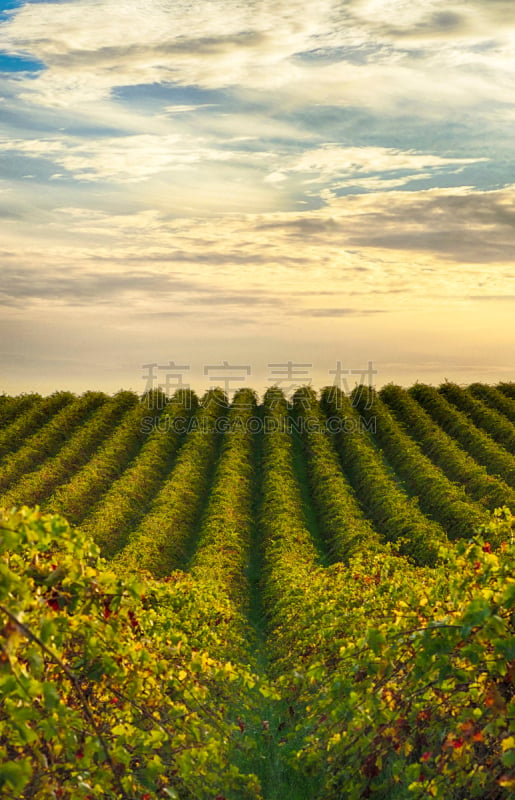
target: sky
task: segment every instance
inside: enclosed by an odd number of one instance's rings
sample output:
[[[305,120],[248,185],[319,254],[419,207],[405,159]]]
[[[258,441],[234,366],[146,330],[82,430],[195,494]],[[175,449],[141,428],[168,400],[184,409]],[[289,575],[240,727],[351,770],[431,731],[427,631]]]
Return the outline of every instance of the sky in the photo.
[[[194,388],[281,385],[287,392],[298,384],[353,386],[361,381],[399,384],[515,380],[515,138],[515,10],[512,0],[227,0],[10,0],[0,3],[0,393],[135,389],[188,384]]]

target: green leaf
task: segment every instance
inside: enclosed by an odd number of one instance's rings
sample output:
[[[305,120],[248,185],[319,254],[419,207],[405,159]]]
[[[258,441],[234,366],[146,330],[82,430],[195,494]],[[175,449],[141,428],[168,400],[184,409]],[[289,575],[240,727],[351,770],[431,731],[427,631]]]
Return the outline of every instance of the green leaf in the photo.
[[[5,787],[19,794],[24,788],[30,780],[32,773],[31,765],[28,759],[20,759],[15,762],[11,761],[0,765],[0,788]]]
[[[45,707],[49,711],[53,711],[59,704],[61,699],[57,688],[55,684],[49,682],[45,682],[42,686],[43,691],[43,695]]]
[[[512,636],[505,639],[497,639],[494,643],[496,652],[500,653],[505,657],[507,661],[511,661],[515,660],[515,636]]]
[[[384,633],[377,629],[373,628],[367,631],[365,639],[368,644],[375,654],[379,653],[386,640]]]
[[[515,767],[515,749],[511,749],[502,754],[502,762],[505,767],[510,768]]]

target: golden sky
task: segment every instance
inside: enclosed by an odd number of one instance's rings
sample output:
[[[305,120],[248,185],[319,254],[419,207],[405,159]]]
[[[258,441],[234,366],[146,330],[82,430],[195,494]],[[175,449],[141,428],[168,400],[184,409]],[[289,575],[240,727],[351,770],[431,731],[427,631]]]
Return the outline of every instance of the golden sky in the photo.
[[[30,2],[0,2],[0,392],[143,388],[147,364],[155,363],[158,380],[173,372],[169,362],[184,366],[184,380],[200,391],[221,376],[261,390],[278,378],[277,364],[291,364],[289,381],[331,384],[338,361],[350,385],[372,361],[378,384],[515,379],[515,168],[513,158],[515,106],[515,9],[511,0],[325,0],[321,2],[212,0],[69,0]]]

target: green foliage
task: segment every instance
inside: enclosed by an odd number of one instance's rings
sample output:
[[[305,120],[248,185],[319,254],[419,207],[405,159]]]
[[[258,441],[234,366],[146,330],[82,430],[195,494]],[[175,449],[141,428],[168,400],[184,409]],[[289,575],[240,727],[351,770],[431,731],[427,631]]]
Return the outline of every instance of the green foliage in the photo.
[[[92,506],[123,471],[132,458],[136,455],[146,438],[143,428],[143,419],[149,415],[147,407],[138,401],[137,395],[131,392],[123,392],[121,398],[123,404],[122,415],[119,423],[85,466],[75,472],[68,482],[58,487],[49,498],[45,500],[43,506],[46,511],[63,513],[73,524],[80,524]]]
[[[326,538],[335,557],[346,560],[363,547],[379,547],[380,538],[360,507],[353,490],[343,474],[338,457],[328,433],[326,421],[313,390],[305,386],[294,394],[294,418],[301,431],[311,493],[319,515]]]
[[[263,579],[263,595],[274,634],[270,641],[272,654],[283,650],[275,632],[278,611],[277,602],[289,585],[296,587],[301,577],[310,574],[320,563],[320,556],[313,542],[304,517],[300,489],[293,470],[291,435],[288,431],[288,409],[286,401],[281,391],[272,386],[264,396],[264,424],[260,518],[260,525],[263,537],[264,574]]]
[[[0,436],[5,466],[27,457],[33,436],[35,462],[58,444],[56,420],[65,420],[70,441],[13,485],[13,500],[51,495],[46,504],[84,522],[80,531],[61,519],[24,508],[0,513],[0,796],[15,800],[71,798],[215,800],[335,800],[374,797],[383,800],[435,797],[447,800],[507,800],[515,791],[515,552],[513,518],[506,507],[489,517],[467,497],[510,506],[515,492],[480,466],[404,391],[390,385],[379,393],[350,398],[326,389],[320,405],[309,387],[298,391],[291,407],[277,386],[267,391],[261,408],[250,390],[237,391],[232,406],[219,388],[206,393],[200,406],[184,393],[167,405],[162,394],[139,399],[130,391],[107,400],[78,426],[73,415],[88,403],[69,395],[21,403],[17,417],[10,397],[0,397],[0,410],[10,421]],[[428,514],[462,539],[452,545]],[[326,544],[343,561],[327,567]],[[327,433],[327,418],[343,424],[341,433]],[[303,433],[291,435],[291,424],[301,420]],[[188,422],[185,436],[174,421]],[[99,553],[115,555],[108,566]]]
[[[352,403],[338,388],[328,387],[322,391],[322,407],[327,415],[341,424],[341,430],[335,434],[335,441],[341,457],[344,470],[354,488],[362,506],[377,529],[390,541],[398,543],[400,552],[410,555],[420,564],[435,564],[439,549],[447,540],[445,533],[439,524],[427,518],[421,511],[416,498],[410,498],[391,473]]]
[[[7,507],[21,504],[34,505],[44,500],[61,484],[66,483],[81,466],[85,465],[101,442],[119,422],[121,415],[134,403],[132,392],[120,392],[110,399],[103,395],[103,402],[87,421],[83,421],[78,429],[74,429],[69,438],[54,457],[45,459],[39,467],[24,475],[1,499],[2,504]],[[36,435],[34,445],[37,452],[38,438]],[[22,446],[21,453],[26,448]]]
[[[442,469],[451,481],[459,482],[472,498],[483,504],[491,510],[506,505],[515,509],[515,492],[503,481],[489,474],[485,467],[476,462],[454,439],[432,420],[430,416],[411,396],[407,391],[398,386],[390,384],[381,389],[380,397],[387,404],[401,426],[420,446],[423,452],[437,465]]]
[[[199,405],[195,394],[181,390],[176,393],[170,405],[157,418],[153,415],[148,417],[145,422],[155,423],[155,428],[149,432],[148,438],[135,458],[119,478],[112,483],[99,501],[90,511],[81,524],[81,528],[92,536],[100,547],[103,557],[113,557],[125,544],[130,530],[135,527],[144,515],[153,499],[160,489],[173,464],[176,454],[184,439],[180,432],[180,426],[174,427],[172,423],[187,422],[191,414],[191,410]],[[148,403],[150,407],[159,408],[159,404]]]
[[[474,425],[466,414],[456,409],[433,387],[423,384],[416,384],[408,391],[445,431],[455,439],[468,452],[493,475],[499,475],[510,487],[515,488],[515,464],[512,456],[486,434]]]
[[[227,411],[227,398],[221,390],[214,389],[206,392],[198,409],[193,417],[191,429],[168,478],[154,499],[151,508],[138,527],[130,533],[127,544],[115,557],[113,562],[116,569],[122,573],[147,570],[157,577],[166,577],[175,568],[179,567],[186,557],[187,549],[195,534],[195,527],[202,512],[203,504],[209,493],[209,485],[220,441],[220,434],[217,428],[217,423],[223,411]]]
[[[447,479],[443,472],[430,461],[397,423],[377,393],[367,387],[360,387],[352,395],[355,406],[365,418],[375,422],[374,436],[389,462],[404,481],[409,491],[418,498],[422,510],[440,523],[451,538],[466,536],[486,520],[487,515],[484,509],[469,500],[464,490]]]
[[[509,398],[515,399],[515,382],[500,382],[496,388]]]
[[[473,383],[468,388],[469,392],[475,397],[479,399],[484,403],[505,416],[513,425],[515,422],[515,401],[502,393],[498,388],[481,383]]]
[[[6,798],[112,798],[132,800],[147,798],[210,798],[218,795],[236,800],[261,796],[255,777],[242,775],[232,762],[234,750],[246,747],[245,737],[226,709],[237,708],[244,717],[255,678],[247,669],[211,655],[203,646],[217,644],[211,619],[221,611],[215,595],[186,576],[164,583],[124,581],[107,571],[94,544],[60,518],[24,508],[15,513],[1,515],[0,524],[0,794]]]
[[[512,515],[505,509],[490,523],[488,532],[501,543],[498,549],[483,538],[461,543],[442,554],[445,563],[431,570],[414,567],[402,559],[368,555],[311,576],[308,603],[292,603],[293,594],[283,600],[291,625],[291,656],[298,659],[295,671],[282,679],[297,691],[296,700],[304,706],[296,732],[305,738],[295,757],[304,768],[326,775],[320,797],[326,799],[379,797],[383,800],[404,800],[409,796],[500,800],[512,796],[515,785],[515,556]]]
[[[189,569],[195,577],[218,585],[219,591],[232,598],[237,607],[245,608],[248,602],[249,589],[246,577],[252,531],[253,471],[253,434],[249,428],[249,420],[256,414],[256,396],[251,390],[243,389],[236,393],[227,418],[228,425],[207,507],[200,527],[195,553],[189,565]]]
[[[27,404],[26,400],[22,399],[21,405],[27,409],[20,414],[17,414],[11,423],[0,432],[0,458],[17,449],[28,436],[32,436],[38,428],[46,424],[51,416],[57,412],[74,399],[73,393],[67,392],[57,392],[47,397],[37,399],[33,402]]]
[[[37,400],[41,400],[41,395],[33,393],[15,396],[5,395],[1,395],[0,414],[0,427],[5,428],[19,416],[30,408]]]
[[[492,409],[473,394],[469,388],[465,389],[454,383],[446,382],[439,387],[439,393],[460,410],[469,416],[476,426],[480,428],[489,435],[499,444],[510,452],[515,451],[515,426],[501,414]]]
[[[0,469],[0,490],[12,487],[0,497],[3,506],[15,505],[20,494],[25,501],[35,502],[35,498],[26,495],[37,493],[38,485],[42,477],[52,470],[52,456],[59,453],[53,460],[60,462],[63,450],[67,450],[67,440],[77,432],[81,439],[91,423],[91,416],[96,417],[95,412],[102,412],[107,396],[100,392],[88,392],[67,405],[57,413],[16,451],[5,459]],[[22,476],[21,486],[14,482]],[[48,487],[44,483],[44,491]],[[42,468],[37,469],[42,462]]]

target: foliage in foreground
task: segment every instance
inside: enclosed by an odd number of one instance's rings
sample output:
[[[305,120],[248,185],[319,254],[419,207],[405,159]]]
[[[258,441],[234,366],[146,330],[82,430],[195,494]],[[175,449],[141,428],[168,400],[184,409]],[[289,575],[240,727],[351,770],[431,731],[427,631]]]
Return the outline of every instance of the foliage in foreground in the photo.
[[[154,800],[161,798],[239,800],[261,797],[257,778],[235,765],[255,763],[265,724],[259,712],[275,704],[275,696],[245,663],[246,647],[232,633],[245,629],[245,620],[217,582],[175,571],[164,581],[123,580],[109,572],[95,545],[61,518],[25,509],[0,515],[0,796],[11,799]],[[476,538],[450,545],[434,568],[416,566],[385,548],[364,549],[344,564],[306,569],[295,540],[287,544],[267,593],[275,586],[269,615],[276,686],[281,692],[277,762],[292,761],[303,776],[310,772],[318,777],[320,800],[435,798],[459,800],[507,800],[515,791],[515,547],[510,513],[505,509]]]
[[[246,709],[256,680],[248,668],[211,656],[199,643],[223,655],[229,646],[217,638],[216,619],[228,611],[214,594],[179,572],[165,583],[125,581],[108,572],[96,546],[60,518],[24,508],[0,517],[0,794],[6,798],[126,798],[142,800],[158,798],[231,798],[260,797],[259,788],[253,776],[243,776],[234,765],[234,750],[245,746],[240,728],[230,713]],[[193,616],[198,624],[191,640],[187,629],[194,627]]]
[[[375,797],[387,800],[421,797],[492,800],[511,797],[515,789],[515,550],[508,509],[499,512],[480,538],[459,543],[442,554],[444,561],[434,569],[416,568],[401,558],[367,553],[350,561],[348,568],[338,564],[312,575],[304,594],[308,602],[300,603],[285,589],[283,604],[287,617],[276,635],[285,652],[298,659],[297,671],[283,678],[285,685],[305,710],[294,734],[305,738],[295,757],[303,767],[325,775],[321,798],[329,800]]]

